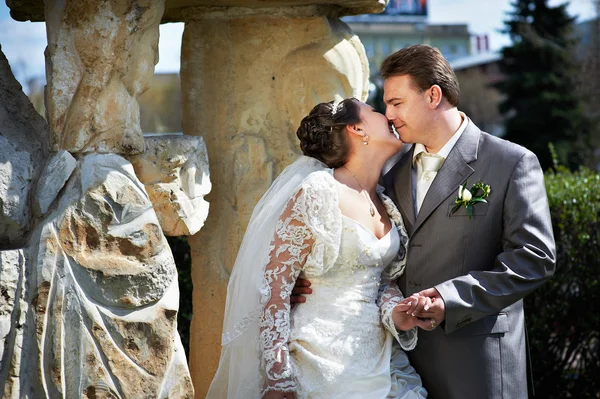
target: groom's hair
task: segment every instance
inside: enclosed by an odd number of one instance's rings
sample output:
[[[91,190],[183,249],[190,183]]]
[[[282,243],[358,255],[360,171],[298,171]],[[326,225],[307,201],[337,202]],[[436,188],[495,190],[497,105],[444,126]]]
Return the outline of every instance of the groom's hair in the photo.
[[[437,85],[441,88],[443,96],[452,106],[457,106],[460,98],[460,92],[458,80],[454,72],[447,61],[437,48],[423,44],[418,44],[401,49],[388,56],[383,62],[380,68],[380,75],[385,79],[395,76],[408,75],[412,78],[414,84],[422,91],[429,89],[432,85]]]

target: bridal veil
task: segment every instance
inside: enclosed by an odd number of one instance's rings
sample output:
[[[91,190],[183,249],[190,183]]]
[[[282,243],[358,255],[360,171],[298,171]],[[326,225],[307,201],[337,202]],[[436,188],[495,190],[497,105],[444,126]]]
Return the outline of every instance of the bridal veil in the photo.
[[[259,398],[262,380],[260,369],[259,337],[260,331],[260,322],[264,306],[269,299],[269,291],[261,290],[263,281],[264,269],[269,259],[270,244],[278,221],[288,201],[300,187],[303,180],[313,172],[329,169],[326,165],[311,157],[301,156],[293,163],[284,169],[257,204],[253,212],[237,256],[229,281],[223,325],[221,357],[218,368],[207,395],[208,399],[235,398]]]

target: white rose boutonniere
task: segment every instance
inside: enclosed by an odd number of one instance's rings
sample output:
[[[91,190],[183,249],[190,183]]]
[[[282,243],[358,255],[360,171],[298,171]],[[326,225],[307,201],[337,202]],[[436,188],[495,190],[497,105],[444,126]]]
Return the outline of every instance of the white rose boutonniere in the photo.
[[[451,214],[457,211],[462,206],[464,206],[470,219],[472,218],[474,205],[478,203],[487,203],[486,199],[489,195],[491,191],[490,186],[480,181],[472,186],[470,190],[466,188],[467,184],[467,180],[463,184],[459,186],[458,193],[455,202],[456,205],[451,209]]]

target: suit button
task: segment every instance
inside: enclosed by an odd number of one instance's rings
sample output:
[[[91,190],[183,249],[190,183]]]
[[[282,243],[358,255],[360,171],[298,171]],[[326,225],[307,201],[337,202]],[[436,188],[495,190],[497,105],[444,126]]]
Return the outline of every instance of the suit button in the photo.
[[[413,288],[414,286],[415,288],[415,284],[411,279],[408,283],[409,287]]]

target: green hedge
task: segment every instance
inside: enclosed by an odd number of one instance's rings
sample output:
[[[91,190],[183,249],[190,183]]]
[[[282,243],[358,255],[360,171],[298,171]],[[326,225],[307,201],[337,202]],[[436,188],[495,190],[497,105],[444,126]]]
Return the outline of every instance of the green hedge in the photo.
[[[525,299],[526,317],[529,334],[533,376],[536,398],[600,398],[600,361],[599,350],[600,316],[598,312],[600,301],[600,175],[586,168],[572,173],[564,167],[556,167],[546,173],[545,178],[557,250],[557,263],[554,277]]]

